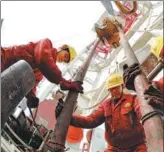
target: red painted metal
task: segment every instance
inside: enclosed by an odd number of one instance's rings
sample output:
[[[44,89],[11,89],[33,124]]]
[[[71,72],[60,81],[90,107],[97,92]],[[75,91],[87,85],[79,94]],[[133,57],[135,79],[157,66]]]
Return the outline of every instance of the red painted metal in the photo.
[[[67,137],[66,138],[67,142],[71,143],[75,143],[73,144],[77,143],[81,142],[81,141],[83,138],[83,129],[81,128],[75,127],[70,125],[68,130]]]
[[[44,123],[47,123],[45,127],[50,130],[53,130],[55,126],[56,120],[55,112],[56,102],[52,100],[46,100],[42,101],[39,105],[36,117],[36,123],[38,124],[42,124],[42,122],[44,126]],[[35,111],[32,113],[35,114]]]

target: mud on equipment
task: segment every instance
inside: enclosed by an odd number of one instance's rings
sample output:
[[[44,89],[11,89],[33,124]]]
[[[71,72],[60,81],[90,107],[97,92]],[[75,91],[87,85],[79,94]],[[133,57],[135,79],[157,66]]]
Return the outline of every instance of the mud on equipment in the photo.
[[[25,96],[34,86],[35,82],[35,79],[33,71],[31,67],[26,61],[22,60],[20,60],[1,73],[1,126],[3,127],[9,116],[13,111],[15,108],[19,103]]]

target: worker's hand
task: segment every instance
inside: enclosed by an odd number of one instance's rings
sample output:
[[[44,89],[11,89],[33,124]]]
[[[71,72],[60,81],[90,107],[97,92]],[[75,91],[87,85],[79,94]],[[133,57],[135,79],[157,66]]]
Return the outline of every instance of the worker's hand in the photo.
[[[61,80],[60,85],[61,90],[68,90],[76,92],[83,93],[83,91],[82,82],[76,81],[62,81]]]
[[[135,92],[134,81],[135,77],[139,74],[141,73],[140,65],[137,63],[134,64],[128,67],[128,66],[126,63],[123,67],[123,71],[124,69],[123,76],[124,82],[127,89],[132,90],[134,90]]]
[[[147,88],[149,89],[146,89],[144,93],[146,101],[147,99],[148,101],[148,102],[151,106],[155,108],[163,111],[164,109],[164,93],[160,91],[160,90],[156,88],[152,85],[151,85]]]
[[[38,98],[35,96],[27,96],[27,106],[30,108],[37,108],[39,104],[39,98]]]

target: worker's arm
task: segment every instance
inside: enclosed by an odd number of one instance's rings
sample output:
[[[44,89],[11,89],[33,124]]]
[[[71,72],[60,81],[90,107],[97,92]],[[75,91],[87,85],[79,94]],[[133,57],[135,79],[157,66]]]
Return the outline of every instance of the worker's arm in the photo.
[[[56,84],[60,84],[58,83],[63,79],[62,76],[61,72],[56,64],[52,53],[56,54],[56,49],[52,47],[52,44],[50,40],[49,39],[46,39],[39,41],[35,48],[35,58],[38,65],[38,67],[44,76],[51,82]]]
[[[71,125],[77,127],[91,129],[89,128],[94,128],[102,124],[105,120],[104,114],[104,110],[102,105],[100,105],[98,109],[93,111],[92,114],[91,114],[88,116],[73,116],[71,120]]]
[[[77,92],[83,93],[83,88],[81,83],[79,83],[72,81],[65,80],[62,76],[62,74],[60,70],[56,64],[55,62],[56,50],[56,49],[52,47],[52,44],[50,40],[48,39],[43,40],[39,41],[35,49],[35,56],[36,62],[38,65],[38,67],[44,76],[51,82],[57,84],[61,83],[60,84],[62,90],[69,90]]]

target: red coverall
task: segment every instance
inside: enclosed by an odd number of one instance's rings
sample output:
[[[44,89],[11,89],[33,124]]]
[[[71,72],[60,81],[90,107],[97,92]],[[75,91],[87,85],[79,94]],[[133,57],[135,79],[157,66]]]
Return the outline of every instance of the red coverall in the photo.
[[[13,64],[20,60],[24,60],[28,62],[31,66],[33,69],[35,75],[36,81],[36,85],[33,89],[31,93],[35,95],[36,87],[39,82],[43,77],[43,75],[51,82],[57,84],[62,80],[64,80],[62,77],[61,72],[57,66],[55,62],[56,60],[56,56],[57,50],[54,48],[53,47],[51,42],[49,39],[45,39],[43,40],[39,40],[41,41],[35,43],[31,42],[30,43],[26,45],[22,45],[10,47],[5,48],[5,47],[1,48],[1,72],[3,71]]]
[[[71,120],[71,125],[76,126],[74,127],[89,128],[93,128],[98,126],[105,122],[105,138],[108,144],[108,149],[107,147],[106,152],[147,152],[147,149],[145,143],[145,137],[143,128],[139,121],[141,116],[139,111],[139,107],[137,103],[137,98],[133,99],[135,98],[131,95],[129,94],[124,94],[121,99],[120,99],[116,105],[114,105],[111,99],[107,99],[90,115],[86,117],[82,116],[73,116]]]

